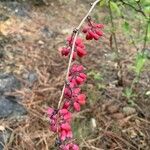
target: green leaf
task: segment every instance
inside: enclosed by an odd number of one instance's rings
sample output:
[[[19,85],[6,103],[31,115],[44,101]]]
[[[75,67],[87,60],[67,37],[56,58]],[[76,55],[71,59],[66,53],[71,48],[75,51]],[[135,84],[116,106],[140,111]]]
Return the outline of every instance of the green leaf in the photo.
[[[100,0],[99,6],[101,7],[105,5],[106,4],[106,0],[102,0],[101,2]]]
[[[125,87],[125,90],[123,94],[123,96],[124,96],[129,100],[132,96],[133,92],[132,89],[127,87],[126,89]]]
[[[128,23],[126,20],[122,26],[124,31],[127,32],[127,33],[131,31],[131,27],[129,23]]]
[[[148,0],[141,0],[140,3],[145,6],[150,6],[150,1]]]
[[[120,17],[121,13],[119,6],[118,7],[117,3],[111,1],[110,3],[110,7],[113,12],[116,12]]]
[[[149,6],[145,6],[144,9],[145,14],[148,16],[150,15],[150,4]]]
[[[95,75],[94,73],[94,80],[95,80],[99,81],[103,79],[100,73],[96,73]]]
[[[146,55],[141,52],[142,53],[138,53],[136,57],[135,70],[136,75],[137,73],[137,76],[139,76],[144,66],[147,59]]]

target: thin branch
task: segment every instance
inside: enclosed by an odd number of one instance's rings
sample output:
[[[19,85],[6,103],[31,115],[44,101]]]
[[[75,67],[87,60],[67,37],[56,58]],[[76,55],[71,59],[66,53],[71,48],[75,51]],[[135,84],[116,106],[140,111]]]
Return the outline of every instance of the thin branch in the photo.
[[[127,5],[132,8],[136,11],[140,13],[145,17],[146,17],[145,13],[144,12],[141,8],[141,7],[138,9],[132,5],[128,3],[127,3],[123,0],[119,0],[123,3],[121,4]],[[138,5],[139,7],[139,4]]]
[[[90,9],[85,16],[81,21],[77,28],[76,28],[74,32],[75,32],[75,33],[72,46],[71,51],[71,52],[68,65],[67,70],[66,77],[66,81],[68,80],[69,72],[71,66],[73,55],[73,54],[75,47],[75,43],[80,29],[83,24],[89,15],[97,4],[98,3],[102,0],[96,0],[92,5]],[[63,87],[60,99],[58,105],[58,110],[60,108],[61,104],[61,103],[63,99],[64,94],[65,86],[66,83],[65,83]]]

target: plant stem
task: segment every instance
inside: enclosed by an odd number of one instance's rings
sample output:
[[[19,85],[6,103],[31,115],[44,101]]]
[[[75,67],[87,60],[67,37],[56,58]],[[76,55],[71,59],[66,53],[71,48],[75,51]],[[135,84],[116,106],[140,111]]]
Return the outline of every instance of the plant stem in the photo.
[[[85,16],[81,21],[80,23],[75,30],[75,33],[72,46],[71,51],[71,52],[68,64],[66,76],[66,81],[68,81],[68,78],[71,65],[73,56],[73,54],[75,47],[75,43],[80,29],[83,24],[89,15],[97,4],[98,3],[102,0],[96,0],[92,5],[91,7]],[[58,107],[57,108],[59,109],[61,105],[63,99],[65,87],[66,82],[63,87],[60,99],[58,103]]]
[[[143,47],[143,51],[145,51],[147,39],[148,34],[148,30],[150,21],[150,17],[148,21],[147,21],[145,34]]]
[[[115,26],[113,20],[113,16],[111,8],[111,3],[110,5],[111,0],[109,0],[109,5],[108,3],[110,17],[111,21],[112,31],[112,36],[114,40],[115,47],[115,51],[114,51],[117,58],[116,57],[117,67],[118,72],[121,71],[122,65],[121,67],[120,58],[119,51],[117,41],[115,30]],[[118,75],[118,84],[123,84],[122,81],[122,74],[120,78]]]
[[[109,0],[109,12],[111,21],[112,31],[113,29],[112,34],[112,35],[114,39],[115,47],[116,50],[115,50],[117,57],[118,60],[119,54],[117,42],[115,31],[114,32],[115,26],[113,21],[113,17],[111,9],[110,4],[111,1]]]
[[[129,35],[133,45],[137,51],[138,53],[139,49],[137,45],[136,46],[135,40],[134,40],[132,35]]]

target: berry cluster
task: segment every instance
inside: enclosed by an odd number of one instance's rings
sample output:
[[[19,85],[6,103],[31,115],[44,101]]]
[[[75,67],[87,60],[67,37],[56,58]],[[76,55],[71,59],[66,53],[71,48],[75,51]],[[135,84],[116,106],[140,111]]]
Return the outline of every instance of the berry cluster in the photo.
[[[67,139],[68,138],[72,138],[72,133],[70,124],[71,120],[71,113],[66,109],[55,110],[51,108],[49,108],[47,112],[48,115],[51,121],[50,120],[50,125],[51,131],[56,132],[58,131],[59,133],[60,140],[63,141]],[[59,119],[59,123],[58,121]]]
[[[102,35],[103,37],[103,33],[102,30],[104,26],[102,25],[104,24],[99,24],[92,22],[90,17],[88,17],[88,22],[87,26],[84,27],[82,31],[82,32],[86,34],[86,39],[88,40],[92,40],[93,39],[98,40]]]
[[[85,56],[87,52],[86,51],[84,43],[83,45],[83,40],[81,38],[77,38],[75,44],[75,49],[73,53],[73,60],[75,60],[77,56],[80,57],[81,57]],[[74,34],[73,32],[72,36],[67,38],[67,42],[66,46],[63,47],[59,49],[63,57],[64,56],[69,56],[69,55],[71,51],[72,46],[74,38]]]
[[[83,66],[79,64],[74,62],[69,70],[69,74],[68,74],[66,83],[64,88],[63,99],[62,103],[61,108],[54,110],[56,109],[50,108],[48,109],[47,113],[50,119],[50,129],[58,135],[57,141],[56,143],[60,150],[79,150],[79,147],[75,144],[72,143],[72,135],[71,122],[71,118],[73,110],[78,112],[82,108],[80,107],[86,103],[86,95],[82,93],[80,86],[85,83],[87,77],[84,71],[85,71],[84,67]],[[75,43],[72,60],[76,60],[78,55],[78,57],[82,57],[86,55],[87,53],[82,39],[78,37],[75,41],[74,40],[76,32],[74,32],[71,36],[67,38],[66,46],[61,48],[60,49],[61,55],[64,56],[69,56],[71,57],[73,42],[76,42]],[[97,40],[103,35],[102,31],[103,25],[101,24],[97,24],[93,22],[88,17],[88,23],[83,29],[83,33],[87,34],[86,35],[86,40],[90,40],[94,39]]]

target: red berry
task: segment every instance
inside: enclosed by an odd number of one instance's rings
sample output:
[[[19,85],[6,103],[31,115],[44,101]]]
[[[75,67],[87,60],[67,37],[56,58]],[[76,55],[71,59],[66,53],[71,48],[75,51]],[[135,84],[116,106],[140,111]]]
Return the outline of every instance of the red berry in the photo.
[[[77,96],[79,104],[84,105],[85,103],[85,98],[86,98],[85,94],[80,94],[79,96],[78,94],[78,98]]]
[[[77,84],[82,84],[84,81],[81,77],[77,76],[76,79]]]
[[[92,40],[93,38],[88,32],[86,35],[86,40]]]
[[[94,39],[97,40],[99,39],[99,35],[98,34],[94,34]]]
[[[95,33],[100,36],[104,35],[103,34],[103,32],[99,30],[95,30]]]
[[[75,107],[73,108],[77,111],[80,111],[80,104],[76,102],[75,101],[73,105]]]
[[[86,55],[86,51],[83,49],[79,47],[77,47],[77,55],[80,57],[84,57],[82,56]]]

